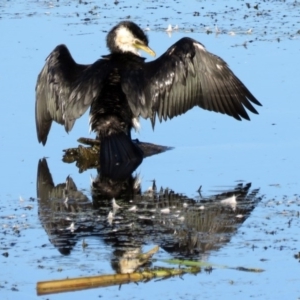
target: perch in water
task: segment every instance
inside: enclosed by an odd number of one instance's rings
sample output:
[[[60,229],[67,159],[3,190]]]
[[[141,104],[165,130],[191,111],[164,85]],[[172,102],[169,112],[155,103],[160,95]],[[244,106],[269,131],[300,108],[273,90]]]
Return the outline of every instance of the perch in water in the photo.
[[[45,145],[53,121],[63,125],[68,133],[72,129],[74,122],[90,108],[90,127],[96,134],[101,143],[100,160],[102,172],[109,174],[114,166],[129,161],[136,161],[137,166],[142,160],[143,152],[131,141],[131,128],[139,129],[138,117],[150,118],[153,128],[157,117],[159,121],[170,119],[182,114],[196,106],[208,110],[226,114],[238,120],[245,119],[250,120],[246,108],[253,113],[258,114],[252,104],[261,105],[248,89],[233,73],[221,58],[207,51],[202,44],[193,39],[186,37],[179,40],[157,59],[149,62],[139,55],[138,51],[142,49],[154,57],[155,53],[148,45],[148,38],[141,28],[131,21],[122,21],[110,30],[107,36],[107,44],[110,54],[104,56],[90,65],[77,64],[72,57],[66,45],[59,45],[50,53],[42,70],[38,76],[36,87],[36,102],[35,109],[36,125],[38,141]]]

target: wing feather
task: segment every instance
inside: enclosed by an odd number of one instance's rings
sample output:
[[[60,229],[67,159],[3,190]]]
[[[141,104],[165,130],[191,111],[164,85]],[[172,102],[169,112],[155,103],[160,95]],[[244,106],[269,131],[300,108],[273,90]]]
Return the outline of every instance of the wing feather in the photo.
[[[59,45],[49,55],[43,68],[38,76],[36,87],[36,100],[35,109],[36,125],[38,141],[46,145],[47,137],[51,127],[52,121],[55,121],[60,124],[64,125],[68,132],[73,126],[75,120],[66,122],[64,118],[64,114],[69,101],[69,97],[72,90],[72,83],[79,77],[81,73],[87,66],[78,64],[74,61],[69,51],[65,45]]]
[[[38,141],[46,144],[48,134],[53,120],[64,126],[67,133],[71,130],[77,118],[83,115],[90,106],[93,100],[97,98],[101,92],[104,80],[110,70],[108,66],[109,57],[105,57],[97,61],[91,65],[85,65],[77,64],[72,57],[68,49],[65,45],[59,45],[50,53],[42,70],[38,76],[36,87],[36,101],[35,110]]]
[[[81,75],[77,80],[73,82],[73,88],[70,94],[68,104],[64,114],[64,119],[70,121],[68,122],[73,122],[84,114],[89,107],[91,106],[92,102],[98,98],[101,92],[107,78],[113,67],[113,66],[110,62],[109,56],[105,56],[86,68],[81,74]]]
[[[245,86],[233,73],[229,68],[224,60],[217,56],[208,52],[201,43],[189,38],[183,38],[168,49],[164,54],[154,61],[146,63],[139,75],[139,93],[145,94],[144,104],[139,100],[140,96],[131,89],[130,97],[127,97],[131,108],[142,107],[138,110],[132,109],[136,116],[140,115],[147,118],[151,118],[153,127],[156,115],[160,121],[170,119],[184,113],[195,106],[198,106],[204,109],[217,112],[231,116],[238,120],[245,119],[249,119],[246,109],[257,115],[256,109],[251,104],[261,105],[258,101]],[[128,89],[134,85],[134,76],[127,76],[126,82]]]

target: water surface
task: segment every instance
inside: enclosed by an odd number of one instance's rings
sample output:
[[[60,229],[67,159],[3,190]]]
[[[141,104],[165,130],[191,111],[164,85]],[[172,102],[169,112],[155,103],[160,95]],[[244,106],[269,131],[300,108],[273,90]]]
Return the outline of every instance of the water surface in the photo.
[[[197,200],[199,185],[205,197],[240,183],[252,182],[252,188],[259,188],[262,199],[229,242],[218,250],[206,253],[208,261],[225,265],[263,268],[266,272],[258,274],[216,269],[211,274],[203,273],[197,275],[143,284],[92,290],[69,294],[73,299],[107,297],[150,299],[155,298],[208,298],[217,299],[221,297],[275,299],[300,297],[299,280],[299,262],[293,256],[299,252],[299,137],[300,119],[299,113],[300,17],[300,4],[293,1],[267,1],[248,8],[245,1],[191,1],[186,5],[171,1],[126,1],[104,3],[68,1],[20,1],[0,2],[0,33],[1,37],[0,58],[0,79],[2,106],[0,141],[1,187],[0,191],[1,253],[9,253],[0,257],[1,296],[5,299],[36,299],[35,286],[37,281],[112,272],[110,260],[113,247],[92,236],[85,239],[89,245],[84,251],[79,241],[69,256],[61,255],[51,243],[39,219],[36,189],[38,159],[46,157],[55,184],[64,182],[69,174],[79,189],[91,200],[90,176],[96,177],[96,170],[91,170],[80,174],[74,164],[61,163],[62,149],[77,146],[77,137],[94,137],[88,133],[88,113],[77,121],[71,133],[67,134],[60,125],[53,124],[46,147],[37,144],[34,116],[35,86],[37,76],[47,56],[57,44],[63,43],[67,45],[76,61],[83,63],[91,63],[107,52],[104,40],[107,31],[119,21],[130,17],[143,28],[149,28],[150,47],[159,55],[180,38],[186,35],[202,42],[208,50],[222,57],[262,104],[258,109],[260,115],[251,115],[251,122],[239,122],[226,116],[209,112],[196,108],[182,116],[156,126],[154,132],[149,121],[142,119],[142,130],[132,135],[144,141],[175,147],[172,151],[145,159],[137,171],[142,179],[142,189],[146,190],[155,178],[158,187],[169,188]],[[169,37],[165,31],[169,24],[180,27]],[[161,249],[157,257],[164,258],[172,256]],[[53,295],[44,299],[64,299],[67,295]]]

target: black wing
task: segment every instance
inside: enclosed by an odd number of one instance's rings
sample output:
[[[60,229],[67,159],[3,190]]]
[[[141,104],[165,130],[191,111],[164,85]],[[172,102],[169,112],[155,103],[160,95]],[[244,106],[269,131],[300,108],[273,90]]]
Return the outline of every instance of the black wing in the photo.
[[[53,50],[47,58],[45,65],[38,76],[36,87],[36,101],[35,110],[38,141],[46,144],[48,134],[53,120],[60,124],[64,125],[67,132],[71,131],[76,119],[80,117],[88,108],[95,97],[97,97],[101,91],[103,77],[107,73],[100,71],[106,68],[102,68],[107,60],[99,60],[91,65],[85,65],[77,64],[72,57],[69,51],[65,45],[59,45]]]
[[[160,120],[170,118],[184,113],[195,106],[199,106],[205,109],[226,114],[233,117],[238,120],[242,118],[249,120],[249,117],[245,109],[246,108],[253,113],[258,114],[251,102],[257,105],[261,105],[258,101],[245,86],[233,73],[225,62],[219,57],[208,52],[202,44],[190,38],[183,38],[172,46],[160,57],[154,61],[145,64],[143,69],[139,74],[139,79],[140,87],[136,89],[136,85],[132,78],[136,77],[129,73],[126,77],[124,85],[127,87],[125,93],[131,91],[128,97],[130,107],[135,115],[141,115],[146,118],[151,118],[154,126],[156,114]],[[135,89],[130,89],[130,86],[135,87]]]
[[[66,130],[70,130],[74,126],[74,122],[65,123],[64,114],[69,101],[69,97],[72,90],[73,82],[78,79],[82,71],[86,69],[87,66],[77,64],[73,59],[69,51],[65,45],[59,45],[53,50],[47,58],[45,65],[38,76],[36,87],[36,103],[35,107],[36,125],[38,141],[43,143],[45,145],[51,126],[53,120],[60,124],[65,125]]]

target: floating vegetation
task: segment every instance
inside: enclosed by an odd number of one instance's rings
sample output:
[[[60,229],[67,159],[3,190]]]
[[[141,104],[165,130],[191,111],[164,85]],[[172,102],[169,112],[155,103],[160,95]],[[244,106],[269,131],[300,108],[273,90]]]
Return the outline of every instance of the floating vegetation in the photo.
[[[168,260],[164,260],[165,263],[174,264],[182,266],[195,267],[203,267],[209,270],[212,270],[213,268],[224,269],[230,269],[239,271],[243,271],[250,272],[259,273],[264,272],[264,270],[259,268],[236,267],[231,267],[224,265],[219,265],[208,263],[209,262],[199,261],[181,260],[175,259],[172,259]]]

